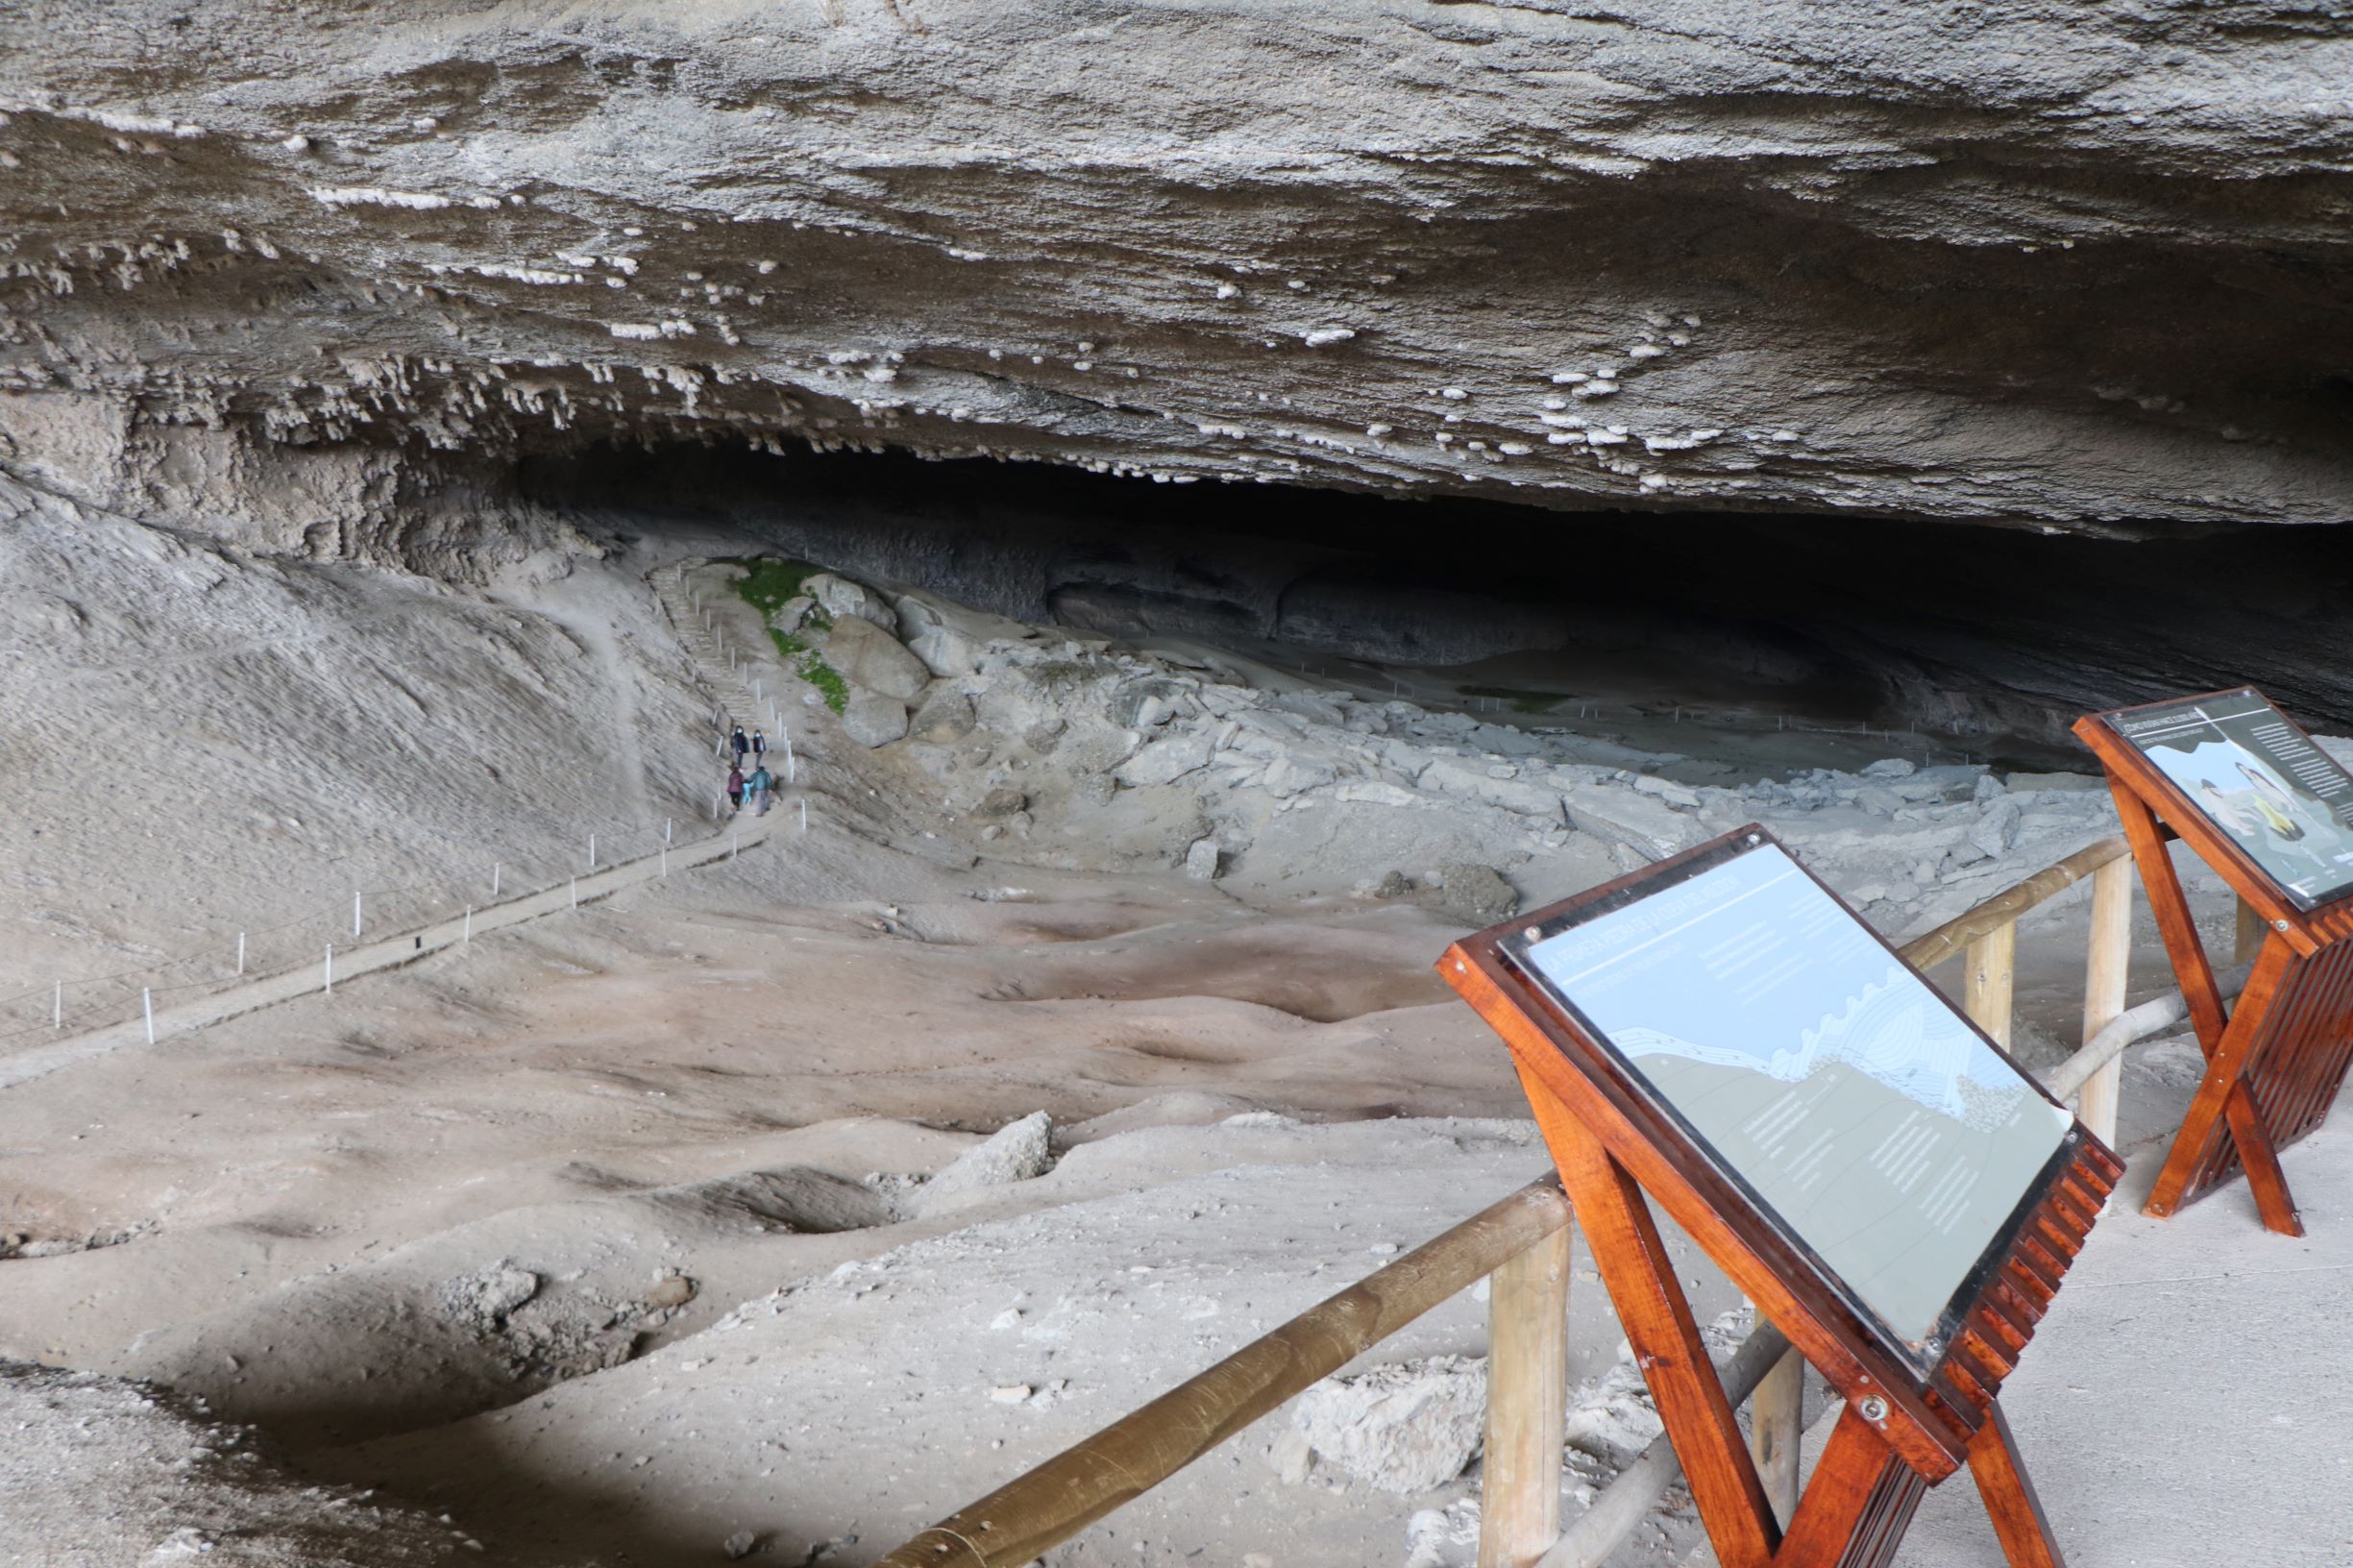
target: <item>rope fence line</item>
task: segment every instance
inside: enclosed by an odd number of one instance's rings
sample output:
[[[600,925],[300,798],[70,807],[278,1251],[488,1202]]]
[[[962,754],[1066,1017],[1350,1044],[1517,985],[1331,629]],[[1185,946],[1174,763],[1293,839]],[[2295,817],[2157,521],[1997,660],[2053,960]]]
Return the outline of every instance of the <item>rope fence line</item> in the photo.
[[[469,906],[455,916],[358,944],[325,943],[315,956],[267,975],[246,979],[171,1008],[153,1006],[154,987],[132,998],[133,1014],[128,1019],[0,1058],[0,1088],[9,1087],[123,1044],[183,1034],[279,1002],[313,993],[331,994],[334,983],[406,965],[433,953],[470,943],[476,937],[604,898],[626,888],[664,877],[673,871],[730,860],[783,831],[782,815],[733,824],[691,844],[663,845],[650,853],[489,905]]]
[[[621,840],[606,823],[585,832],[581,870],[541,874],[528,892],[512,892],[520,863],[493,858],[481,904],[473,903],[463,883],[429,881],[353,889],[348,911],[339,894],[333,902],[268,926],[244,928],[195,950],[100,974],[62,976],[0,994],[0,1021],[24,1020],[0,1030],[0,1046],[44,1035],[68,1043],[74,1036],[135,1021],[149,1037],[171,1032],[171,1012],[156,1013],[156,999],[195,991],[224,995],[238,987],[318,966],[324,984],[334,968],[336,940],[345,946],[344,974],[357,973],[347,955],[374,930],[394,927],[390,942],[409,941],[413,951],[438,950],[434,943],[416,944],[425,933],[453,920],[462,940],[507,922],[489,919],[492,913],[561,890],[571,909],[582,895],[601,896],[596,879],[603,870],[654,866],[654,875],[666,875],[673,857],[683,867],[702,865],[717,855],[699,855],[678,839],[676,818],[665,818],[654,849],[616,867],[610,852]],[[674,569],[668,586],[655,574],[656,600],[706,681],[719,674],[696,651],[690,635],[698,617],[708,623],[710,613]],[[751,697],[754,710],[765,707],[782,744],[787,784],[798,783],[793,741],[780,707],[754,683],[734,695]],[[711,709],[715,752],[723,759],[740,717],[722,699]],[[773,821],[758,818],[726,850],[731,859],[745,838],[757,844],[772,831]],[[722,790],[715,793],[710,809],[714,821],[724,830],[732,814]],[[163,982],[173,970],[213,965],[216,972]],[[670,600],[674,592],[689,602],[685,618]],[[803,799],[796,825],[805,832],[808,817]],[[623,829],[634,841],[656,831]]]

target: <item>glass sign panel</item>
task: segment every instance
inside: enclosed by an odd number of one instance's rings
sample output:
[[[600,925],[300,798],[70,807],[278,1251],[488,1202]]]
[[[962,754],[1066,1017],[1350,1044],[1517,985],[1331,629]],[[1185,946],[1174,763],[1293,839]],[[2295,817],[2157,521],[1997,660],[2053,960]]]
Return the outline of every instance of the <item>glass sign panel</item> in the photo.
[[[2073,1123],[1782,849],[1769,842],[1652,894],[1512,948],[1513,959],[1617,1054],[1728,1173],[1901,1341],[1922,1348],[2007,1226]]]
[[[2280,714],[2259,692],[2247,690],[2129,710],[2108,721],[2216,826],[2243,850],[2303,910],[2332,901],[2353,889],[2353,776]]]

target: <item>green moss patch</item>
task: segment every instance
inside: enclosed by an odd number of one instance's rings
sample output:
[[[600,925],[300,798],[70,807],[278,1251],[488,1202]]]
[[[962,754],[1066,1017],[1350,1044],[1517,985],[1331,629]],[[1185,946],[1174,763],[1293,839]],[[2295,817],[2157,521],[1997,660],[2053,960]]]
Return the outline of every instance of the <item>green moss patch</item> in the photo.
[[[760,611],[768,630],[785,663],[821,694],[828,708],[839,716],[845,711],[848,697],[848,685],[842,675],[825,663],[821,655],[799,637],[773,625],[773,619],[790,600],[802,596],[806,579],[825,569],[812,563],[762,557],[745,564],[746,574],[736,584],[739,595]],[[834,622],[821,605],[812,607],[804,623],[821,630],[831,630]]]

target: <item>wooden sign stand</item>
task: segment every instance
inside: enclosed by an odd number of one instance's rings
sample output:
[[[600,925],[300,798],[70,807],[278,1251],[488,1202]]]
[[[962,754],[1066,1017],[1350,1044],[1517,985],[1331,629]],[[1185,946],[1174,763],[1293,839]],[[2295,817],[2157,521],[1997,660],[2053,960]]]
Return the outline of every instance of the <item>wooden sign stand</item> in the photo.
[[[2303,911],[2266,871],[2110,723],[2117,713],[2080,719],[2073,732],[2099,757],[2152,911],[2182,992],[2207,1067],[2143,1210],[2166,1218],[2243,1170],[2266,1229],[2298,1237],[2305,1234],[2278,1153],[2321,1125],[2332,1108],[2353,1060],[2353,899]],[[2180,838],[2239,894],[2264,924],[2265,938],[2235,1007],[2228,1014],[2167,845]]]
[[[1924,1490],[1968,1466],[2012,1568],[2062,1568],[2062,1556],[1997,1399],[2123,1167],[2077,1122],[2036,1190],[2020,1207],[2025,1218],[1970,1277],[1974,1293],[1928,1378],[1907,1365],[1842,1290],[1639,1090],[1618,1061],[1498,949],[1526,919],[1463,939],[1441,957],[1439,970],[1507,1043],[1529,1100],[1674,1447],[1721,1568],[1881,1568],[1893,1558]],[[1776,1517],[1648,1204],[1654,1199],[1823,1376],[1847,1405],[1785,1531]],[[1729,839],[1695,849],[1528,918],[1542,922],[1614,896],[1705,855],[1721,855]]]

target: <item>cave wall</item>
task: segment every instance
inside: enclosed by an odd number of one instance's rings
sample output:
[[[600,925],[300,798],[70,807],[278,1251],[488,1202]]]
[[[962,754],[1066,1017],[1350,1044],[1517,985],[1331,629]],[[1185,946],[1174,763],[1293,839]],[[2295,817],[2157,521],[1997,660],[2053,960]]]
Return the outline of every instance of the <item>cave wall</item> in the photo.
[[[802,0],[787,5],[25,3],[0,12],[0,390],[83,399],[91,421],[243,432],[257,444],[390,453],[550,452],[606,437],[890,447],[929,454],[1025,457],[1156,476],[1495,496],[1566,508],[1784,508],[2093,527],[2147,519],[2337,522],[2353,510],[2347,235],[2353,21],[2335,4],[1711,2],[1274,5]],[[57,419],[10,418],[0,463],[60,470]]]

